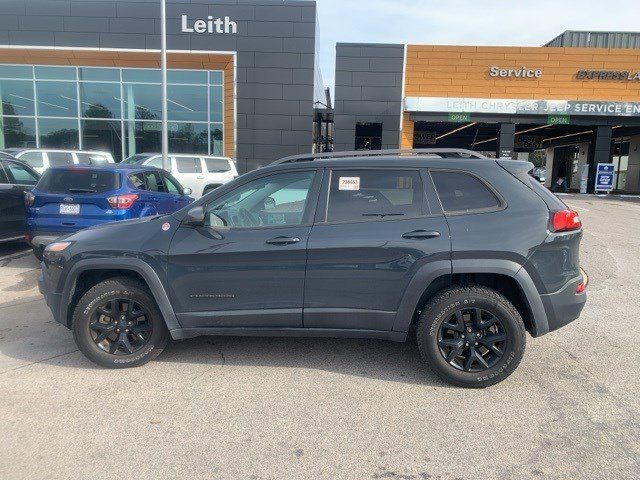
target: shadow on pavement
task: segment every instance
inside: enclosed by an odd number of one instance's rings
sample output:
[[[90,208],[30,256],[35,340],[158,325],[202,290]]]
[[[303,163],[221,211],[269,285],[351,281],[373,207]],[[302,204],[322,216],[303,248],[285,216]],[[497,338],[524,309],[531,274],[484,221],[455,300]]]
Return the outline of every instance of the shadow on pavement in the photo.
[[[187,373],[190,365],[233,366],[253,366],[257,367],[311,369],[388,381],[427,385],[444,385],[422,362],[415,342],[410,338],[405,344],[378,340],[356,339],[255,337],[220,337],[203,337],[171,342],[155,362],[162,362],[183,364]],[[71,361],[59,358],[77,351],[71,331],[54,321],[42,297],[31,297],[21,300],[0,304],[0,357],[6,357],[0,363],[0,370],[11,369],[36,363],[59,365],[64,361],[65,368],[91,369],[99,368],[79,354]]]
[[[445,385],[428,368],[421,359],[415,342],[410,338],[405,344],[381,340],[359,339],[265,337],[219,337],[203,337],[171,342],[163,353],[156,361],[191,364],[205,364],[225,366],[247,366],[325,370],[329,372],[395,382],[441,386]]]

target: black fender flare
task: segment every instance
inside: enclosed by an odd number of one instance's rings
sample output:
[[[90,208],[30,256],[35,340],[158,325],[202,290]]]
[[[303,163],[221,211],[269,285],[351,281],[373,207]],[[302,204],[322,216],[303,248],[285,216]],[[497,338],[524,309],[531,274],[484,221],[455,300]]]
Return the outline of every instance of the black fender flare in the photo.
[[[400,302],[393,325],[392,331],[408,332],[416,308],[425,290],[434,280],[445,275],[450,275],[452,271],[451,260],[439,260],[426,263],[420,267],[413,276]]]
[[[413,277],[399,306],[394,323],[393,331],[407,332],[411,323],[415,311],[422,295],[432,282],[443,275],[471,273],[483,273],[504,275],[512,278],[520,287],[530,308],[535,329],[534,336],[539,336],[549,332],[549,328],[547,316],[542,300],[533,280],[525,269],[518,263],[511,260],[497,259],[460,259],[460,260],[432,262],[423,266]]]
[[[70,304],[77,280],[81,273],[91,270],[111,270],[115,269],[136,272],[143,278],[155,299],[161,312],[166,325],[170,332],[182,329],[178,321],[165,289],[157,273],[149,264],[138,258],[113,258],[109,259],[87,259],[81,260],[72,266],[66,277],[59,308],[60,319],[64,319],[69,328],[69,313],[68,308]]]

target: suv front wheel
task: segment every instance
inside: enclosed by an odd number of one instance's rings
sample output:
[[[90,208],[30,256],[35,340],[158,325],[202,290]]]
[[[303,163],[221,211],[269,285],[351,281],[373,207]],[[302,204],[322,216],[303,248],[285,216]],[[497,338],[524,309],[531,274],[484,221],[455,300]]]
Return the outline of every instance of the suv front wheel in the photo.
[[[417,342],[422,357],[436,374],[445,381],[457,386],[475,388],[484,388],[502,381],[515,370],[523,355],[526,342],[524,323],[518,311],[503,295],[492,289],[481,286],[470,286],[466,287],[454,287],[444,290],[431,299],[421,313],[417,328]]]
[[[75,307],[73,318],[73,330],[75,342],[80,350],[92,361],[101,366],[111,368],[133,367],[143,365],[160,354],[168,342],[168,332],[155,301],[143,284],[127,278],[113,278],[98,283],[85,293]]]

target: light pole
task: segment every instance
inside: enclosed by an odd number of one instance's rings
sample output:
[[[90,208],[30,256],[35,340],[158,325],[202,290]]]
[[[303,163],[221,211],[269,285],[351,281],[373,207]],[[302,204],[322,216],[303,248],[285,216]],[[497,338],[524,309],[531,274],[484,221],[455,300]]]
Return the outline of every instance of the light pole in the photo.
[[[162,93],[161,106],[161,136],[162,138],[161,143],[162,163],[163,169],[169,171],[170,169],[168,162],[168,137],[167,114],[167,66],[166,43],[166,0],[161,0],[161,74],[162,80],[161,89]]]

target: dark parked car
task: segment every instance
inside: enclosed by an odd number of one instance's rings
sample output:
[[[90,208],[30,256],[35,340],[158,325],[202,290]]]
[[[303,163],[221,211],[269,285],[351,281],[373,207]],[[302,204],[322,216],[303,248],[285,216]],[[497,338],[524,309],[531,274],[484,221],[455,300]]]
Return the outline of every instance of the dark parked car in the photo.
[[[526,334],[537,337],[577,319],[585,303],[587,278],[579,266],[578,250],[583,231],[578,216],[530,176],[531,163],[489,159],[468,151],[434,149],[415,152],[354,152],[292,157],[242,176],[174,214],[95,227],[67,237],[46,248],[40,287],[57,321],[72,329],[77,346],[91,360],[105,367],[139,366],[161,353],[169,338],[182,339],[199,335],[258,335],[363,337],[403,341],[414,334],[425,362],[444,380],[464,387],[485,387],[501,381],[514,371],[524,353]]]
[[[39,174],[29,166],[7,154],[0,152],[0,242],[24,239],[26,229],[25,222],[25,211],[24,194],[35,185],[39,178]]]
[[[27,206],[27,236],[32,245],[34,253],[41,260],[44,247],[61,236],[92,226],[108,222],[172,213],[193,201],[189,196],[191,189],[185,189],[167,172],[156,168],[136,165],[117,165],[110,164],[98,166],[75,166],[53,167],[47,169],[33,190],[25,195],[25,202]]]

